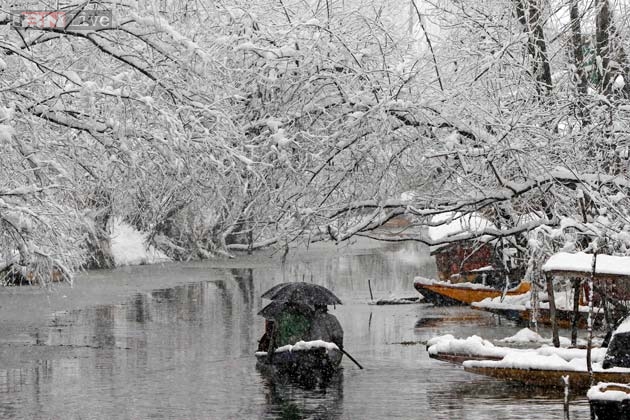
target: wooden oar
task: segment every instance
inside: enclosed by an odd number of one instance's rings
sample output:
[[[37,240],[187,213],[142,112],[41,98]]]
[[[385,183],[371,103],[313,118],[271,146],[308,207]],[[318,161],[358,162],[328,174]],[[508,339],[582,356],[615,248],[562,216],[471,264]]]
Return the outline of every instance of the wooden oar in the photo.
[[[343,354],[344,354],[352,361],[361,369],[363,369],[363,368],[360,363],[349,354],[343,347],[339,347],[339,348]]]

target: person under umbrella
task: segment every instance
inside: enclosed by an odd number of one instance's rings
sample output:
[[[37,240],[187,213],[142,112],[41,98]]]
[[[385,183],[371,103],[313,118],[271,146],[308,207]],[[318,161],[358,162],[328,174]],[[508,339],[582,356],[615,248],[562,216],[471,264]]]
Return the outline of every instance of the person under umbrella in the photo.
[[[336,317],[328,312],[327,305],[316,305],[311,324],[309,335],[309,340],[321,340],[334,343],[341,349],[343,348],[343,337],[344,333],[340,323]]]
[[[271,299],[272,303],[267,305],[260,313],[268,319],[273,319],[273,325],[267,320],[265,333],[259,343],[259,349],[269,341],[273,349],[288,344],[294,344],[300,340],[309,341],[320,339],[326,341],[343,343],[343,330],[335,316],[327,313],[327,305],[334,304],[342,304],[341,300],[330,290],[322,286],[311,283],[301,282],[288,282],[274,286],[262,294],[263,298]],[[332,341],[333,336],[336,341]]]
[[[274,300],[258,313],[266,318],[265,328],[265,332],[259,341],[259,351],[271,351],[276,348],[289,344],[294,344],[301,340],[307,340],[311,329],[313,314],[315,310],[313,306],[302,302],[294,302],[282,300]]]
[[[267,318],[265,332],[259,343],[259,351],[267,351],[270,361],[276,348],[289,344],[294,344],[301,340],[306,341],[322,340],[326,342],[333,343],[361,369],[364,368],[343,347],[343,329],[337,318],[328,312],[327,305],[343,304],[341,300],[331,291],[325,287],[310,283],[302,282],[290,282],[275,285],[260,296],[273,300],[259,314]]]

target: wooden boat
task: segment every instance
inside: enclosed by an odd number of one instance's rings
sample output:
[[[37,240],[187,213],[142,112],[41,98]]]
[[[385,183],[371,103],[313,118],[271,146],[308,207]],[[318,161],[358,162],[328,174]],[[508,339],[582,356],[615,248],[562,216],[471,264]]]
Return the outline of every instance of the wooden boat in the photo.
[[[581,295],[583,287],[580,286],[582,279],[590,279],[593,284],[593,305],[603,306],[601,301],[607,301],[613,308],[609,322],[613,325],[627,313],[624,307],[617,312],[616,306],[625,306],[621,303],[630,299],[630,256],[616,256],[603,254],[595,255],[581,252],[574,253],[559,252],[551,256],[541,268],[545,275],[549,303],[555,302],[554,296],[553,277],[560,277],[571,278],[575,288],[575,299],[582,301]],[[553,332],[555,342],[558,334],[557,311],[555,305],[550,305],[549,311]]]
[[[502,357],[490,355],[481,355],[464,353],[446,352],[437,352],[435,353],[429,353],[429,357],[437,360],[451,363],[456,364],[462,364],[466,361],[473,360],[501,360]]]
[[[458,364],[462,364],[467,360],[480,361],[484,360],[497,361],[501,360],[508,355],[525,359],[533,355],[546,357],[552,355],[569,362],[575,359],[586,358],[586,349],[576,348],[557,348],[544,346],[537,348],[521,348],[497,346],[492,343],[477,336],[473,336],[465,338],[456,338],[450,335],[434,337],[427,342],[427,350],[429,357],[438,360]],[[605,355],[606,349],[597,347],[592,349],[591,355],[593,362],[599,362],[603,361]]]
[[[534,366],[524,367],[509,367],[497,366],[501,362],[469,360],[463,363],[464,369],[468,372],[474,373],[508,381],[518,382],[527,385],[551,388],[564,387],[564,376],[569,376],[569,385],[573,391],[577,389],[584,390],[588,389],[591,383],[591,379],[589,373],[585,370],[538,368]],[[593,364],[593,381],[606,382],[630,382],[630,369],[620,368],[606,369],[602,369],[600,364]]]
[[[328,375],[333,373],[339,368],[343,355],[342,351],[334,344],[318,340],[306,342],[301,341],[293,345],[289,345],[277,348],[270,359],[267,352],[256,352],[257,365],[263,369],[269,369],[279,373],[287,373],[293,376],[300,377],[318,374]]]
[[[427,341],[427,350],[429,357],[438,360],[456,364],[461,364],[465,361],[470,360],[501,360],[509,351],[519,351],[512,348],[502,347],[498,347],[476,335],[465,338],[456,338],[449,334],[435,337]]]
[[[509,320],[515,321],[520,325],[530,325],[532,317],[530,308],[491,308],[480,306],[474,304],[471,306],[475,309],[482,310],[493,313]],[[573,311],[556,308],[556,321],[559,328],[571,329],[573,318]],[[538,308],[537,324],[544,325],[550,326],[552,324],[549,309],[543,308]],[[587,328],[588,313],[581,311],[578,314],[578,328],[583,329]],[[604,315],[599,311],[594,314],[594,328],[599,328],[603,325]]]
[[[388,305],[396,305],[413,304],[420,303],[420,296],[415,296],[413,297],[399,297],[385,298],[379,299],[375,301],[368,302],[369,305],[375,305],[379,306]]]
[[[442,306],[455,305],[465,305],[480,301],[486,298],[492,298],[501,296],[505,291],[478,283],[454,283],[420,277],[414,278],[414,288],[421,294],[427,302]],[[517,287],[510,289],[505,293],[508,295],[515,295],[524,293],[530,290],[530,284],[527,282],[521,282]]]
[[[464,369],[469,372],[483,375],[503,380],[518,382],[529,386],[550,387],[564,387],[563,376],[569,376],[570,386],[572,390],[580,389],[585,390],[589,388],[591,382],[588,371],[543,369],[521,368],[490,367],[486,366],[475,366],[468,363],[472,361],[466,361],[464,364]],[[626,369],[624,372],[599,370],[593,372],[593,380],[607,382],[630,382],[630,369]]]
[[[599,383],[589,389],[587,395],[592,412],[597,420],[620,419],[626,419],[630,418],[630,385],[615,383]]]

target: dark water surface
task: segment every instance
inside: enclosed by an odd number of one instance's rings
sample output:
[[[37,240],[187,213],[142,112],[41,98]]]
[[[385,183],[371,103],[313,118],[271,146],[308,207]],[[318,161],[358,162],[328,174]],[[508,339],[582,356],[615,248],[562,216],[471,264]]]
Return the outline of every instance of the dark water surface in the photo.
[[[13,288],[0,291],[0,418],[31,419],[460,419],[563,419],[562,394],[538,389],[529,389],[466,373],[460,367],[428,359],[423,342],[437,334],[472,335],[494,338],[512,335],[520,328],[505,322],[500,325],[492,315],[464,308],[435,308],[429,305],[374,306],[365,304],[369,299],[367,280],[371,280],[376,298],[390,295],[415,296],[412,284],[413,275],[433,276],[435,267],[425,248],[415,244],[379,245],[365,242],[348,247],[316,247],[288,262],[283,271],[279,257],[245,257],[237,260],[131,268],[90,272],[78,280],[74,288],[59,287],[48,294],[37,288]],[[366,368],[361,371],[345,357],[342,372],[325,388],[308,389],[288,383],[270,381],[256,370],[253,354],[262,331],[262,319],[256,314],[266,303],[259,294],[280,281],[303,278],[332,288],[345,303],[332,311],[344,326],[346,347]],[[578,396],[571,406],[571,419],[589,419],[586,397]]]

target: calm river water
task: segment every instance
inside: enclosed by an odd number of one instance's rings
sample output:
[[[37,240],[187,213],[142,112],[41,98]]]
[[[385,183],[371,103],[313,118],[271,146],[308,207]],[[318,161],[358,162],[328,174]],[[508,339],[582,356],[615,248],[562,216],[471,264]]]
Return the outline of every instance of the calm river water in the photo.
[[[376,298],[394,294],[414,297],[413,275],[433,276],[435,267],[425,248],[415,244],[380,245],[364,242],[347,247],[320,246],[296,254],[283,269],[277,254],[193,264],[171,264],[89,272],[78,279],[74,288],[59,287],[48,293],[34,287],[0,289],[0,418],[33,419],[475,419],[563,419],[562,394],[516,386],[463,372],[463,368],[429,359],[422,343],[435,335],[449,333],[459,336],[478,334],[488,339],[512,335],[520,328],[497,320],[488,314],[464,308],[437,308],[423,304],[391,306],[369,306],[368,278]],[[266,303],[259,294],[282,280],[303,279],[328,286],[345,302],[332,311],[344,326],[346,349],[366,367],[361,371],[345,357],[342,371],[327,388],[307,389],[284,383],[274,383],[257,372],[253,355],[262,330],[263,319],[256,314]],[[578,396],[571,404],[571,419],[589,419],[586,397]]]

